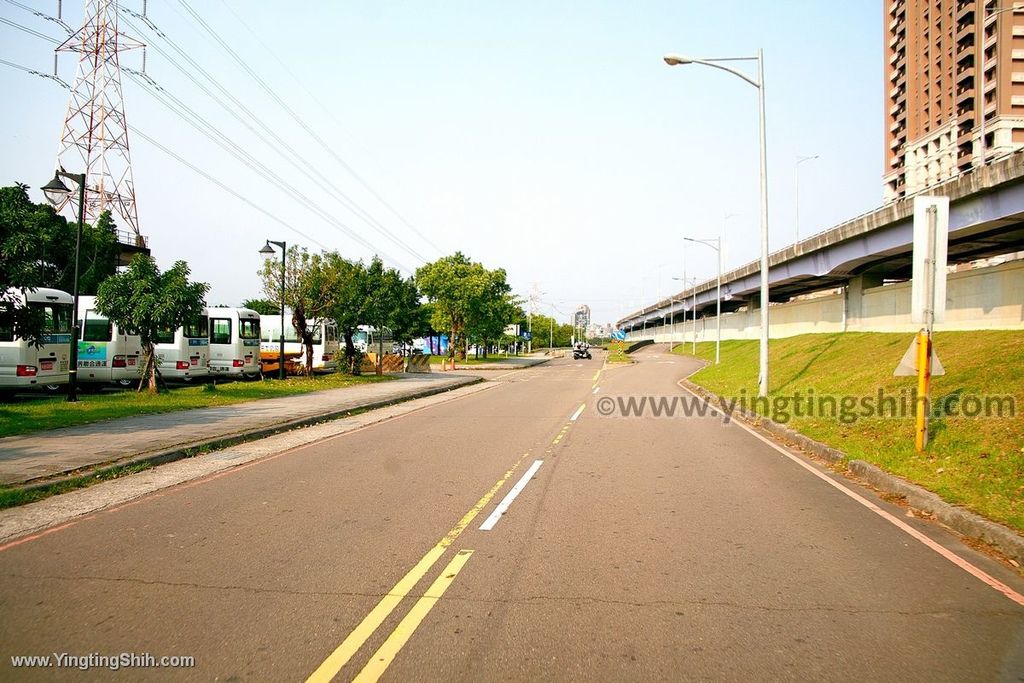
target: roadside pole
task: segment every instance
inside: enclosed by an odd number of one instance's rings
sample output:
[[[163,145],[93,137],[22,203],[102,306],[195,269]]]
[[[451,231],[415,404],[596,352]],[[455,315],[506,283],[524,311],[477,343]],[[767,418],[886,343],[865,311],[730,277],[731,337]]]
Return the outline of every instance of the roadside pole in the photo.
[[[914,242],[912,282],[912,321],[923,324],[894,373],[898,376],[917,375],[917,392],[915,404],[915,450],[924,453],[929,443],[930,397],[930,381],[932,376],[944,374],[944,370],[935,353],[933,341],[934,324],[944,320],[945,304],[949,198],[931,196],[914,198]]]

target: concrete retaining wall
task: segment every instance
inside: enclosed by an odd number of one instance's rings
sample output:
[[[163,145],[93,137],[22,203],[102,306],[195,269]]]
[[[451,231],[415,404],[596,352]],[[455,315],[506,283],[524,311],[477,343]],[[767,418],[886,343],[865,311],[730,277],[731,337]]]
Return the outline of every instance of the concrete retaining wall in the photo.
[[[860,332],[916,332],[921,326],[910,319],[911,282],[871,287],[864,278],[857,278],[840,293],[775,305],[770,308],[770,337],[779,338],[811,333]],[[935,325],[937,330],[1024,329],[1024,262],[1017,261],[993,267],[949,274],[947,284],[947,301],[945,322]],[[760,310],[755,308],[721,315],[722,339],[758,339],[760,331]],[[694,333],[694,322],[677,320],[675,325],[658,326],[632,332],[628,336],[629,340],[653,339],[657,342],[692,341]],[[713,341],[716,337],[716,318],[712,316],[696,320],[696,341]]]

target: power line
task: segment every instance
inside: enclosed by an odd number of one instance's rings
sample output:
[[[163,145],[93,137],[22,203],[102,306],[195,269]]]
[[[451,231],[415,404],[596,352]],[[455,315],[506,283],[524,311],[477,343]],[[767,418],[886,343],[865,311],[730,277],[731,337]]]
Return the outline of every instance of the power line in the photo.
[[[235,18],[260,44],[307,94],[339,127],[344,128],[343,124],[337,119],[333,112],[287,65],[273,50],[244,20],[228,3],[227,0],[221,0],[222,3]],[[428,245],[441,254],[446,253],[407,220],[388,202],[381,196],[358,174],[350,168],[348,170],[356,180],[407,227]]]
[[[0,64],[8,66],[42,78],[52,80],[58,83],[66,89],[70,89],[70,85],[58,77],[48,74],[42,73],[27,67],[2,59],[0,59]]]
[[[60,41],[40,32],[12,21],[3,17],[0,17],[0,22],[6,24],[31,35],[48,41],[54,44],[60,44]]]
[[[187,0],[178,1],[193,18],[242,69],[247,72],[265,92],[302,128],[350,174],[384,205],[395,214],[411,229],[440,253],[444,252],[431,243],[410,224],[373,189],[338,153],[282,99],[230,46],[192,7]]]
[[[129,77],[164,106],[177,115],[224,150],[251,168],[280,189],[284,188],[294,199],[337,229],[368,249],[372,252],[377,252],[408,272],[413,272],[396,259],[377,249],[354,230],[333,216],[267,166],[254,157],[207,120],[159,85],[149,76],[128,68],[122,67]]]
[[[151,47],[164,57],[173,66],[180,71],[216,103],[294,167],[327,191],[347,209],[383,237],[393,242],[422,263],[427,260],[375,219],[329,180],[319,173],[306,158],[285,141],[266,123],[222,85],[190,55],[146,17],[122,6],[122,12],[142,21],[157,35],[161,38],[183,59],[188,63],[192,70],[184,68],[169,54],[157,45],[150,43]],[[196,70],[264,132],[256,131],[253,125],[211,91],[192,73]],[[129,19],[123,22],[134,31],[141,32]],[[268,141],[267,136],[273,139],[279,147]]]
[[[314,238],[304,233],[282,219],[256,204],[241,194],[163,145],[134,126],[130,126],[132,133],[147,141],[155,147],[197,173],[257,211],[324,250],[329,251],[328,247]]]
[[[39,18],[55,23],[69,34],[73,33],[72,28],[60,19],[46,14],[15,0],[6,0],[4,1],[11,5],[17,7],[30,13]]]
[[[257,204],[213,176],[180,156],[134,126],[128,126],[133,134],[137,135],[190,169],[197,173],[257,211],[324,250],[328,250],[327,246]],[[56,77],[38,72],[22,65],[0,59],[0,63],[27,73],[58,82],[66,89],[70,87],[67,83]]]
[[[159,102],[183,119],[227,152],[253,169],[267,180],[279,188],[285,188],[292,198],[367,249],[372,253],[377,253],[407,272],[415,272],[365,239],[356,231],[319,206],[312,200],[242,148],[207,120],[159,85],[149,76],[126,67],[121,67],[129,76]],[[42,77],[46,75],[10,62],[5,64]],[[57,77],[52,78],[66,87],[70,87]],[[1,17],[0,21],[13,24]],[[138,29],[126,22],[134,30]],[[49,38],[41,33],[40,37]]]

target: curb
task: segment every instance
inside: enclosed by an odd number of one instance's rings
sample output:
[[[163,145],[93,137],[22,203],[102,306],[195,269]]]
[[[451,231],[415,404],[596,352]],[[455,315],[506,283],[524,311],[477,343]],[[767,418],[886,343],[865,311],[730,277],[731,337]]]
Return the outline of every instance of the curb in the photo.
[[[457,372],[494,371],[510,371],[530,369],[549,362],[552,358],[537,359],[538,362],[531,363],[527,365],[502,365],[480,366],[466,365],[462,367],[458,367],[453,371],[450,370],[446,372]]]
[[[406,395],[372,402],[311,416],[284,421],[159,450],[142,453],[49,477],[8,485],[8,488],[23,491],[45,490],[68,481],[103,474],[117,468],[141,464],[160,465],[191,457],[203,449],[216,450],[299,428],[409,401],[434,395],[484,382],[481,377],[463,376],[460,381],[448,385],[420,390]]]
[[[1024,537],[1010,528],[946,501],[936,494],[863,460],[849,459],[846,454],[765,417],[741,408],[737,410],[736,415],[752,426],[833,464],[844,465],[848,472],[872,487],[884,493],[899,496],[911,507],[932,515],[935,520],[967,537],[979,539],[993,546],[1019,564],[1024,565]],[[679,381],[685,388],[714,405],[720,405],[721,397],[685,378]]]

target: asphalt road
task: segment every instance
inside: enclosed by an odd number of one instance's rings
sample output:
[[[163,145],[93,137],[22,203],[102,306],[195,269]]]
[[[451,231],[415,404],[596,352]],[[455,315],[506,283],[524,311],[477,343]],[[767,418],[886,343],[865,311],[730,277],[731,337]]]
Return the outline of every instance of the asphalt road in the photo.
[[[638,364],[602,369],[602,355],[590,361],[562,360],[495,378],[500,386],[151,495],[0,550],[0,680],[123,680],[347,680],[682,680],[689,679],[1024,680],[1024,607],[978,578],[990,577],[1020,595],[1024,582],[1014,571],[966,547],[951,535],[814,464],[803,466],[744,430],[714,418],[602,418],[595,404],[601,396],[680,395],[676,381],[694,369],[690,361],[649,350],[638,354]],[[194,669],[13,669],[11,655],[130,653],[195,656]],[[503,516],[495,508],[523,484]],[[933,539],[931,548],[892,520]],[[952,549],[964,567],[935,551]]]

